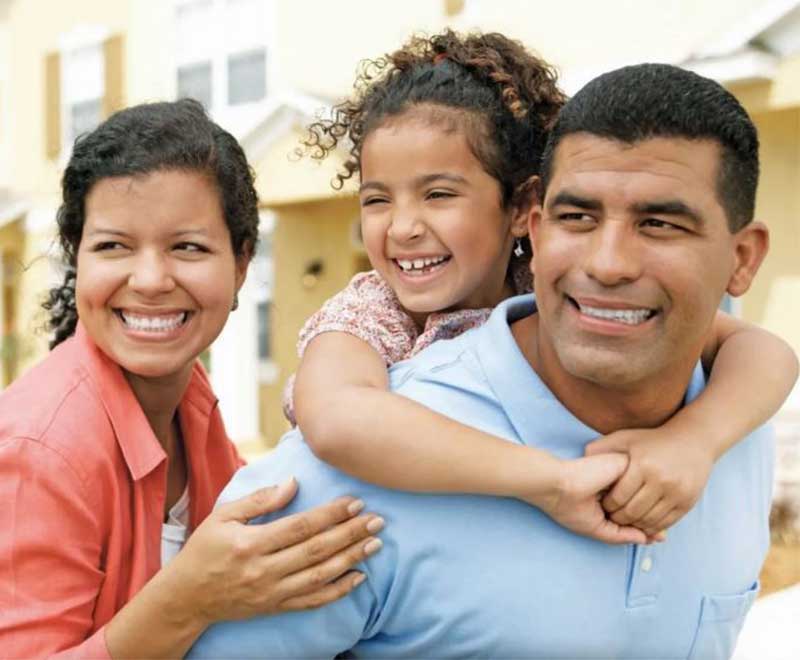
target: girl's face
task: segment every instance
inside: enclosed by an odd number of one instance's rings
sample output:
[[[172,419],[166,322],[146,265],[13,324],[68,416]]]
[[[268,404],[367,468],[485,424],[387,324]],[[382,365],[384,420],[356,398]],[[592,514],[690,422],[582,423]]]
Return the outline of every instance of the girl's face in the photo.
[[[234,257],[216,186],[200,172],[156,171],[143,176],[102,179],[92,187],[85,201],[85,222],[77,256],[76,303],[80,320],[96,344],[128,373],[151,380],[188,374],[196,357],[218,336],[228,317],[235,293],[244,281],[248,257]]]
[[[429,121],[417,114],[403,116],[379,126],[366,137],[361,154],[361,179],[360,194],[362,233],[370,262],[396,293],[401,304],[421,326],[429,313],[454,309],[492,307],[511,294],[506,275],[514,237],[526,235],[526,215],[502,209],[500,184],[483,169],[460,130],[449,130],[440,123]]]

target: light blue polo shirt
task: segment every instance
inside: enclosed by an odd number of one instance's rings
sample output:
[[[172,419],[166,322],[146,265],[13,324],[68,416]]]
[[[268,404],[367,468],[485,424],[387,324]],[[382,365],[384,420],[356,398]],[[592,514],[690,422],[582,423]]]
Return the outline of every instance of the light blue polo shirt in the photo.
[[[345,598],[321,609],[214,625],[198,640],[189,657],[257,657],[266,658],[331,657],[350,648],[357,658],[694,658],[704,660],[729,657],[743,619],[755,597],[757,577],[768,547],[768,522],[773,470],[773,444],[769,433],[760,429],[728,452],[715,466],[704,495],[692,511],[670,530],[667,542],[653,546],[611,546],[571,533],[534,508],[508,498],[458,495],[420,495],[379,488],[351,478],[315,458],[297,431],[289,432],[275,452],[239,471],[219,501],[229,501],[295,474],[301,486],[298,495],[284,513],[300,511],[346,494],[364,498],[369,509],[385,517],[384,548],[361,566],[368,580]],[[542,448],[562,457],[581,457],[585,444],[600,435],[579,421],[555,399],[520,353],[508,324],[536,311],[531,295],[510,299],[497,308],[486,325],[449,341],[441,341],[391,370],[391,389],[460,421],[515,442]],[[686,394],[690,400],[702,390],[705,381],[698,365]]]

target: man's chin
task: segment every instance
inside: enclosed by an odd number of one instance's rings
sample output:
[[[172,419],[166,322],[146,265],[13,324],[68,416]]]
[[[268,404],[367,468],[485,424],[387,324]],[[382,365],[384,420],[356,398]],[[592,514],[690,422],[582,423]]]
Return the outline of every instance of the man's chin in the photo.
[[[629,353],[623,353],[614,351],[579,348],[576,349],[559,351],[559,360],[563,369],[573,378],[585,381],[604,388],[615,389],[631,387],[645,380],[647,376],[647,370],[640,360]]]

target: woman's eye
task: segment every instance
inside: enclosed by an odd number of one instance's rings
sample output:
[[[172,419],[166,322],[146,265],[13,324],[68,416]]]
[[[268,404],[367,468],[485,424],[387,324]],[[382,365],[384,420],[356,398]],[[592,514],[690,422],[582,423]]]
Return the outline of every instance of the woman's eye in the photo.
[[[96,252],[116,250],[120,249],[124,249],[125,246],[121,243],[116,241],[105,241],[97,243],[93,247],[93,251]]]
[[[435,190],[428,193],[428,199],[443,199],[448,198],[455,197],[454,193],[447,191],[439,190]]]

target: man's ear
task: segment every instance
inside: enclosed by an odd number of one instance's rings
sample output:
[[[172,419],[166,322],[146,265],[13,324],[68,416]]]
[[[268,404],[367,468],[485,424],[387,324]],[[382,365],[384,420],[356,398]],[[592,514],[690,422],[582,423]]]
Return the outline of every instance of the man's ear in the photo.
[[[532,251],[532,256],[530,264],[530,271],[535,276],[535,266],[537,247],[537,242],[538,234],[541,228],[543,210],[541,204],[537,202],[530,209],[527,215],[527,229]]]
[[[727,292],[733,296],[741,296],[748,290],[760,266],[768,251],[769,245],[769,232],[766,226],[760,222],[751,222],[734,235],[735,265],[728,283]]]

